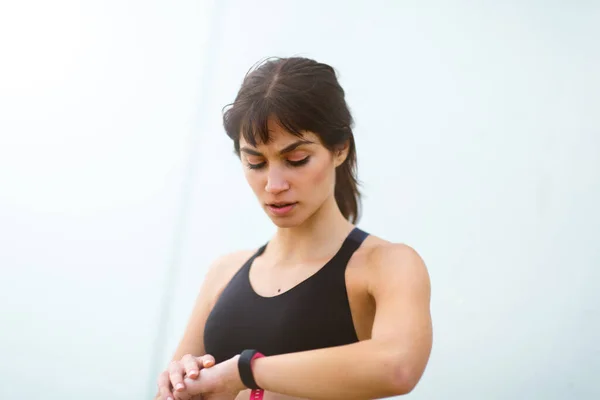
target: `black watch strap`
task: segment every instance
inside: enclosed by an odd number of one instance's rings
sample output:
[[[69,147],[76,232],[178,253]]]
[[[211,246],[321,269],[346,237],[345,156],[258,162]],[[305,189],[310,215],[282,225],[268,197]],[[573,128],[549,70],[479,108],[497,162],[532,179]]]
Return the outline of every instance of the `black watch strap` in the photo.
[[[261,389],[257,384],[254,379],[253,373],[251,367],[251,361],[258,355],[262,355],[256,350],[251,350],[243,350],[238,360],[238,368],[241,379],[244,385],[250,389]]]

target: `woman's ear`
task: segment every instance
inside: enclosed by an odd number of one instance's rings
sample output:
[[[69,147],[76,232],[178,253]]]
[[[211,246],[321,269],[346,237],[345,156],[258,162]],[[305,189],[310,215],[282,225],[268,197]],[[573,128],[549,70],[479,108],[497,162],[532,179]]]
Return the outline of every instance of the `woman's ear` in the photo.
[[[350,144],[348,139],[344,143],[338,146],[334,149],[334,163],[336,168],[343,164],[345,161],[348,155],[349,150],[349,146]]]

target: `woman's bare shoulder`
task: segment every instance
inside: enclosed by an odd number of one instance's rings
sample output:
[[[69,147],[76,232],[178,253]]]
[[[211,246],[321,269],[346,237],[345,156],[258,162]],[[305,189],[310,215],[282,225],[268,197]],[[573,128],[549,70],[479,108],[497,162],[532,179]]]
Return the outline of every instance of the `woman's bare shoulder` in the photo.
[[[212,288],[217,292],[212,294],[217,295],[231,279],[252,256],[259,249],[244,249],[225,254],[218,257],[212,262],[204,279],[204,286]]]
[[[244,249],[222,255],[216,258],[210,266],[210,270],[217,274],[221,274],[228,270],[233,269],[237,271],[244,263],[259,249]]]
[[[370,235],[356,253],[356,257],[355,264],[364,268],[369,269],[383,265],[397,264],[403,264],[407,262],[414,263],[416,260],[422,262],[421,257],[413,247],[405,243],[399,242],[393,242],[374,235]]]

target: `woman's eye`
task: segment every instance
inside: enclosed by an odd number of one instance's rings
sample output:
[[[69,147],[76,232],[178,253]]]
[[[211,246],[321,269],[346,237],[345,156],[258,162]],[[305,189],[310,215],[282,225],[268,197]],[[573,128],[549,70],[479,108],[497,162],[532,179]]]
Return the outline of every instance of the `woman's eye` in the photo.
[[[266,163],[265,162],[255,163],[247,162],[247,167],[250,169],[260,169],[264,167]]]
[[[251,160],[247,159],[246,161],[246,165],[249,169],[254,170],[262,169],[267,165],[266,161]],[[306,157],[296,160],[297,159],[291,160],[286,160],[287,164],[293,167],[298,167],[306,164],[309,160],[310,156],[306,156]]]
[[[298,160],[288,160],[289,165],[294,166],[294,167],[301,166],[305,164],[309,161],[310,156],[306,156],[305,158]]]

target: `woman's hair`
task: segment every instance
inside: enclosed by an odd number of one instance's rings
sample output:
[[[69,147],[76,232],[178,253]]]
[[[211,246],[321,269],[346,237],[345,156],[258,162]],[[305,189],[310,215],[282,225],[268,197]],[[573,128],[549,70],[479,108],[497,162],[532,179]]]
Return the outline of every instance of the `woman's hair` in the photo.
[[[254,66],[246,75],[234,102],[224,108],[223,122],[226,133],[233,140],[236,154],[240,155],[240,134],[249,143],[256,147],[257,142],[265,143],[269,141],[268,121],[272,118],[288,131],[301,138],[303,131],[309,131],[318,135],[323,145],[332,152],[343,149],[344,145],[348,143],[348,152],[346,160],[336,168],[335,199],[344,217],[354,223],[359,219],[360,195],[356,173],[356,151],[352,128],[353,119],[345,99],[345,93],[338,82],[335,71],[331,66],[307,58],[294,57],[290,58],[271,58]]]

